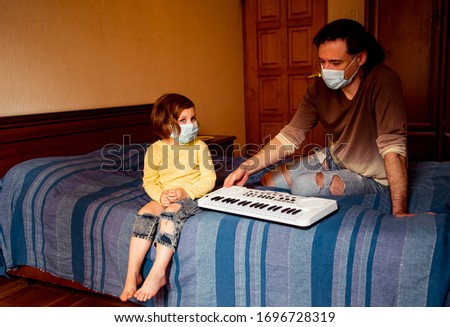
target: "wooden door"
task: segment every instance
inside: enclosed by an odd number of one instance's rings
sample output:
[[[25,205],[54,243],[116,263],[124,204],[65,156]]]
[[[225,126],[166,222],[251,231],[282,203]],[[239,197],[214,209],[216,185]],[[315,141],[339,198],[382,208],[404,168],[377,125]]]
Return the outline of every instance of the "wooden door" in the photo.
[[[400,76],[404,85],[408,123],[408,145],[409,159],[413,161],[432,160],[442,160],[449,151],[444,148],[449,145],[444,141],[445,121],[445,98],[447,91],[445,81],[445,62],[448,56],[448,34],[447,30],[448,20],[448,9],[445,8],[446,0],[415,1],[409,0],[366,0],[368,27],[387,52],[386,64],[393,68]]]
[[[447,67],[445,75],[446,77],[446,88],[442,97],[445,105],[445,112],[441,115],[443,116],[442,121],[444,122],[443,131],[443,144],[442,161],[450,161],[450,78],[449,80],[450,74],[450,57],[448,52],[449,50],[447,41],[447,52],[444,57],[446,60],[446,67]],[[449,31],[448,30],[448,18],[446,21],[446,26],[445,30]],[[448,9],[450,15],[450,6]],[[450,38],[450,36],[448,34],[447,36]]]
[[[312,80],[310,76],[320,70],[317,58],[317,51],[312,43],[312,38],[325,23],[326,19],[326,0],[245,0],[243,16],[246,89],[245,93],[246,105],[246,139],[250,149],[254,150],[275,136],[280,130],[292,117],[304,93]],[[318,128],[311,134],[305,143],[316,143],[323,146],[324,140],[323,129]]]

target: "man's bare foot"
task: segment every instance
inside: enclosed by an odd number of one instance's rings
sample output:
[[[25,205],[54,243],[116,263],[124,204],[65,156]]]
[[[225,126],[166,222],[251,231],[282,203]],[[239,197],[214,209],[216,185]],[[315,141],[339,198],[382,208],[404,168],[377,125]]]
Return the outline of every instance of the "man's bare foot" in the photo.
[[[166,280],[165,271],[158,271],[155,269],[151,269],[150,273],[146,278],[142,286],[134,293],[134,297],[138,300],[143,302],[148,300],[155,296],[162,287],[166,284]]]
[[[120,298],[122,301],[126,301],[133,297],[137,289],[137,285],[138,285],[142,282],[142,278],[139,273],[134,274],[132,273],[128,273],[122,294],[121,293]]]

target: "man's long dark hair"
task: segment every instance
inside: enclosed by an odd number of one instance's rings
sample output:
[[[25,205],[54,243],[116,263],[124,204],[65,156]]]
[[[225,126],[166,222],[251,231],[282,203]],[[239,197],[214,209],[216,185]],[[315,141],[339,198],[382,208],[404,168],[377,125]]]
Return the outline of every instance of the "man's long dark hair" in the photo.
[[[345,41],[347,45],[347,52],[352,55],[357,55],[363,51],[367,51],[367,60],[362,67],[367,72],[371,70],[376,65],[382,63],[385,59],[385,54],[384,50],[374,37],[359,23],[356,21],[348,19],[340,19],[329,23],[323,27],[321,29],[316,35],[313,40],[313,44],[318,48],[321,45],[329,41],[334,41],[338,39],[341,39]]]

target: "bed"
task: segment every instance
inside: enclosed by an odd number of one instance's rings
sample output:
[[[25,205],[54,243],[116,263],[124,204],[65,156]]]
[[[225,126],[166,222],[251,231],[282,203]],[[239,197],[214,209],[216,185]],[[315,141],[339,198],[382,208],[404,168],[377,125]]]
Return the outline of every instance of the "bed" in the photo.
[[[395,218],[390,215],[389,193],[336,197],[339,210],[310,228],[297,228],[205,209],[186,222],[177,251],[168,270],[168,283],[152,300],[145,302],[144,306],[266,306],[274,307],[331,306],[449,306],[450,300],[450,162],[412,162],[409,167],[410,189],[409,210],[418,214],[411,218]],[[40,115],[38,120],[27,117],[0,118],[1,154],[13,147],[26,148],[30,142],[53,143],[51,151],[42,150],[37,153],[17,152],[1,163],[5,173],[1,181],[0,206],[0,274],[5,275],[27,270],[26,277],[37,278],[31,271],[43,273],[59,283],[73,284],[95,292],[117,297],[121,293],[126,273],[129,240],[135,212],[150,199],[141,188],[141,175],[143,155],[151,137],[143,116],[147,117],[149,106],[134,106],[123,108],[111,108],[62,114]],[[240,162],[239,158],[218,155],[214,157],[218,175],[218,188],[226,175]],[[55,144],[65,144],[67,139],[72,137],[84,144],[80,150],[75,146],[67,153],[61,153]],[[147,256],[142,270],[145,275],[150,269],[155,255],[154,248]],[[257,187],[258,175],[248,182],[248,187]],[[24,136],[31,127],[36,137]],[[53,124],[54,132],[48,133],[48,124]],[[123,142],[125,134],[132,142]],[[96,118],[102,125],[92,123]]]

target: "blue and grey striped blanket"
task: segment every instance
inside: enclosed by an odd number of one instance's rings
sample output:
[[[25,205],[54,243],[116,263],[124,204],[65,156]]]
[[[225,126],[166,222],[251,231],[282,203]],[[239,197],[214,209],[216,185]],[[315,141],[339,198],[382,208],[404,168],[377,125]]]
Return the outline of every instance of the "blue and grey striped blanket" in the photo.
[[[364,196],[345,196],[338,198],[339,211],[307,230],[206,210],[190,218],[183,229],[178,249],[170,265],[168,283],[154,299],[144,304],[150,306],[441,306],[449,304],[450,276],[450,163],[427,162],[410,164],[410,211],[418,213],[415,217],[398,219],[391,216],[389,194],[368,194]],[[120,295],[126,274],[129,239],[135,214],[149,199],[141,187],[141,171],[143,148],[129,147],[119,156],[110,151],[99,150],[82,156],[33,159],[15,166],[3,177],[0,198],[0,275],[20,265],[28,265],[67,279],[76,281],[93,290],[115,296]],[[154,249],[148,255],[143,268],[144,275],[150,270],[155,253]]]

